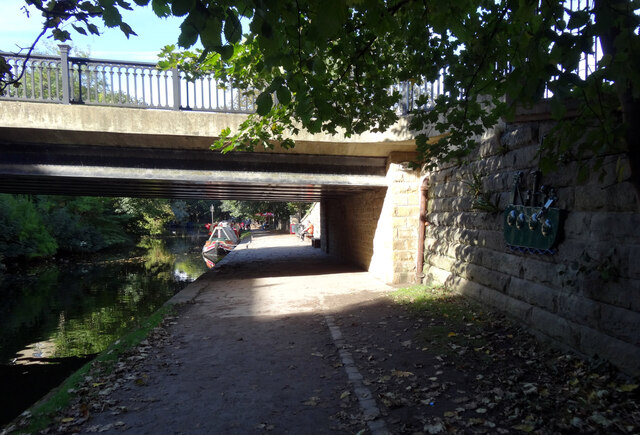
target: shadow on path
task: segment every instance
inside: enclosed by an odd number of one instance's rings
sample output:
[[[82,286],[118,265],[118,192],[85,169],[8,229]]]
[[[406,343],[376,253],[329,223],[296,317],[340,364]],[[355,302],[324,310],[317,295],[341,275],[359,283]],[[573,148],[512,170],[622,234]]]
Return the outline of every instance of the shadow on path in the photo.
[[[144,351],[144,358],[133,362],[123,379],[114,380],[117,386],[108,392],[110,412],[93,413],[82,430],[121,433],[257,433],[273,431],[277,433],[354,433],[367,428],[366,413],[373,420],[376,409],[371,397],[358,398],[353,391],[353,382],[361,380],[352,361],[349,365],[356,374],[345,371],[345,357],[336,346],[336,327],[328,328],[328,316],[343,309],[342,304],[355,305],[376,299],[390,288],[362,270],[343,264],[292,235],[256,234],[249,243],[240,245],[212,269],[174,298],[173,302],[186,302],[178,307],[177,317],[168,328],[169,336]]]

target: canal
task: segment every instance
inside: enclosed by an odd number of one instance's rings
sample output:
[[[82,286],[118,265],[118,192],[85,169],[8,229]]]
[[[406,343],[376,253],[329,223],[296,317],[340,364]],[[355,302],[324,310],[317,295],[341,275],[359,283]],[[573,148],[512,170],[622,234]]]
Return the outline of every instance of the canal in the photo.
[[[134,249],[49,262],[32,266],[28,270],[8,271],[0,275],[0,427],[10,421],[98,353],[104,350],[126,332],[136,327],[177,292],[196,279],[209,268],[201,253],[201,248],[207,237],[205,233],[144,240]]]

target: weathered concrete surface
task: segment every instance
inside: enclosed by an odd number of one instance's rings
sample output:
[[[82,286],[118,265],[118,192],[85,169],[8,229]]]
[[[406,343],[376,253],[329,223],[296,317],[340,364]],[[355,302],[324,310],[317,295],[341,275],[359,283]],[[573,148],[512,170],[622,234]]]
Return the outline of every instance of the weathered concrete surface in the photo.
[[[133,146],[145,148],[208,149],[212,142],[218,138],[221,131],[229,126],[235,132],[248,115],[232,113],[160,110],[82,105],[70,105],[9,101],[0,101],[0,130],[4,139],[8,141],[44,143],[89,144],[104,146]],[[382,133],[367,132],[347,138],[340,134],[310,134],[303,131],[292,137],[297,143],[296,148],[288,150],[277,148],[278,153],[365,156],[386,156],[393,152],[415,152],[415,133],[409,130],[407,119],[402,119],[393,127]]]
[[[229,254],[209,273],[199,279],[194,285],[201,288],[191,301],[203,315],[218,317],[277,316],[323,311],[332,308],[334,297],[364,291],[386,291],[392,289],[368,273],[342,263],[325,254],[319,249],[310,249],[308,241],[303,243],[293,235],[271,235],[267,237],[259,233],[251,242],[243,244]],[[173,301],[184,300],[179,293]]]
[[[272,430],[276,433],[349,433],[339,421],[344,412],[366,416],[362,428],[380,434],[385,432],[385,427],[370,391],[364,386],[350,353],[336,347],[345,345],[331,314],[378,298],[391,288],[366,273],[342,264],[292,235],[263,235],[238,247],[213,269],[172,299],[170,303],[181,303],[176,324],[170,327],[171,340],[164,347],[155,347],[144,363],[138,378],[115,390],[111,397],[112,401],[128,411],[116,416],[108,412],[94,414],[82,429],[86,432],[111,428],[113,433],[258,433]],[[354,389],[359,400],[345,406],[340,394]]]

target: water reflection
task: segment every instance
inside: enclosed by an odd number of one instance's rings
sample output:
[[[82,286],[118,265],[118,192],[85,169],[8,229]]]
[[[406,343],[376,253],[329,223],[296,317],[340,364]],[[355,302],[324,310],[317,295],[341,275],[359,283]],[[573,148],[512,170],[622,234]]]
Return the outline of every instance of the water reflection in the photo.
[[[145,239],[134,253],[59,264],[44,265],[20,275],[6,275],[0,285],[0,363],[19,362],[26,358],[67,357],[99,353],[127,330],[136,326],[180,289],[207,270],[200,257],[200,241],[195,242],[189,237],[176,237],[168,239]]]
[[[207,267],[207,268],[211,269],[215,266],[215,262],[219,261],[218,260],[218,257],[207,253],[203,253],[202,256],[204,260]]]
[[[0,380],[4,394],[0,396],[0,426],[8,422],[62,381],[86,361],[85,356],[99,353],[155,311],[172,296],[207,270],[200,256],[204,236],[187,236],[164,239],[146,239],[133,251],[52,264],[43,264],[22,273],[0,275]]]

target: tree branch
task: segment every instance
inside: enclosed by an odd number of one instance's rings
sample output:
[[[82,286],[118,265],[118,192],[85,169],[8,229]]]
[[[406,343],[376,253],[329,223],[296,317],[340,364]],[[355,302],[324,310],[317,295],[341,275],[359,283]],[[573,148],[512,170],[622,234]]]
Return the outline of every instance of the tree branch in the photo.
[[[9,80],[4,80],[4,79],[0,81],[0,93],[3,93],[7,86],[17,84],[22,78],[26,70],[26,65],[30,58],[36,45],[40,39],[46,32],[48,29],[48,27],[44,27],[40,33],[36,38],[29,48],[27,54],[24,59],[22,63],[22,67],[19,75],[16,77]]]

